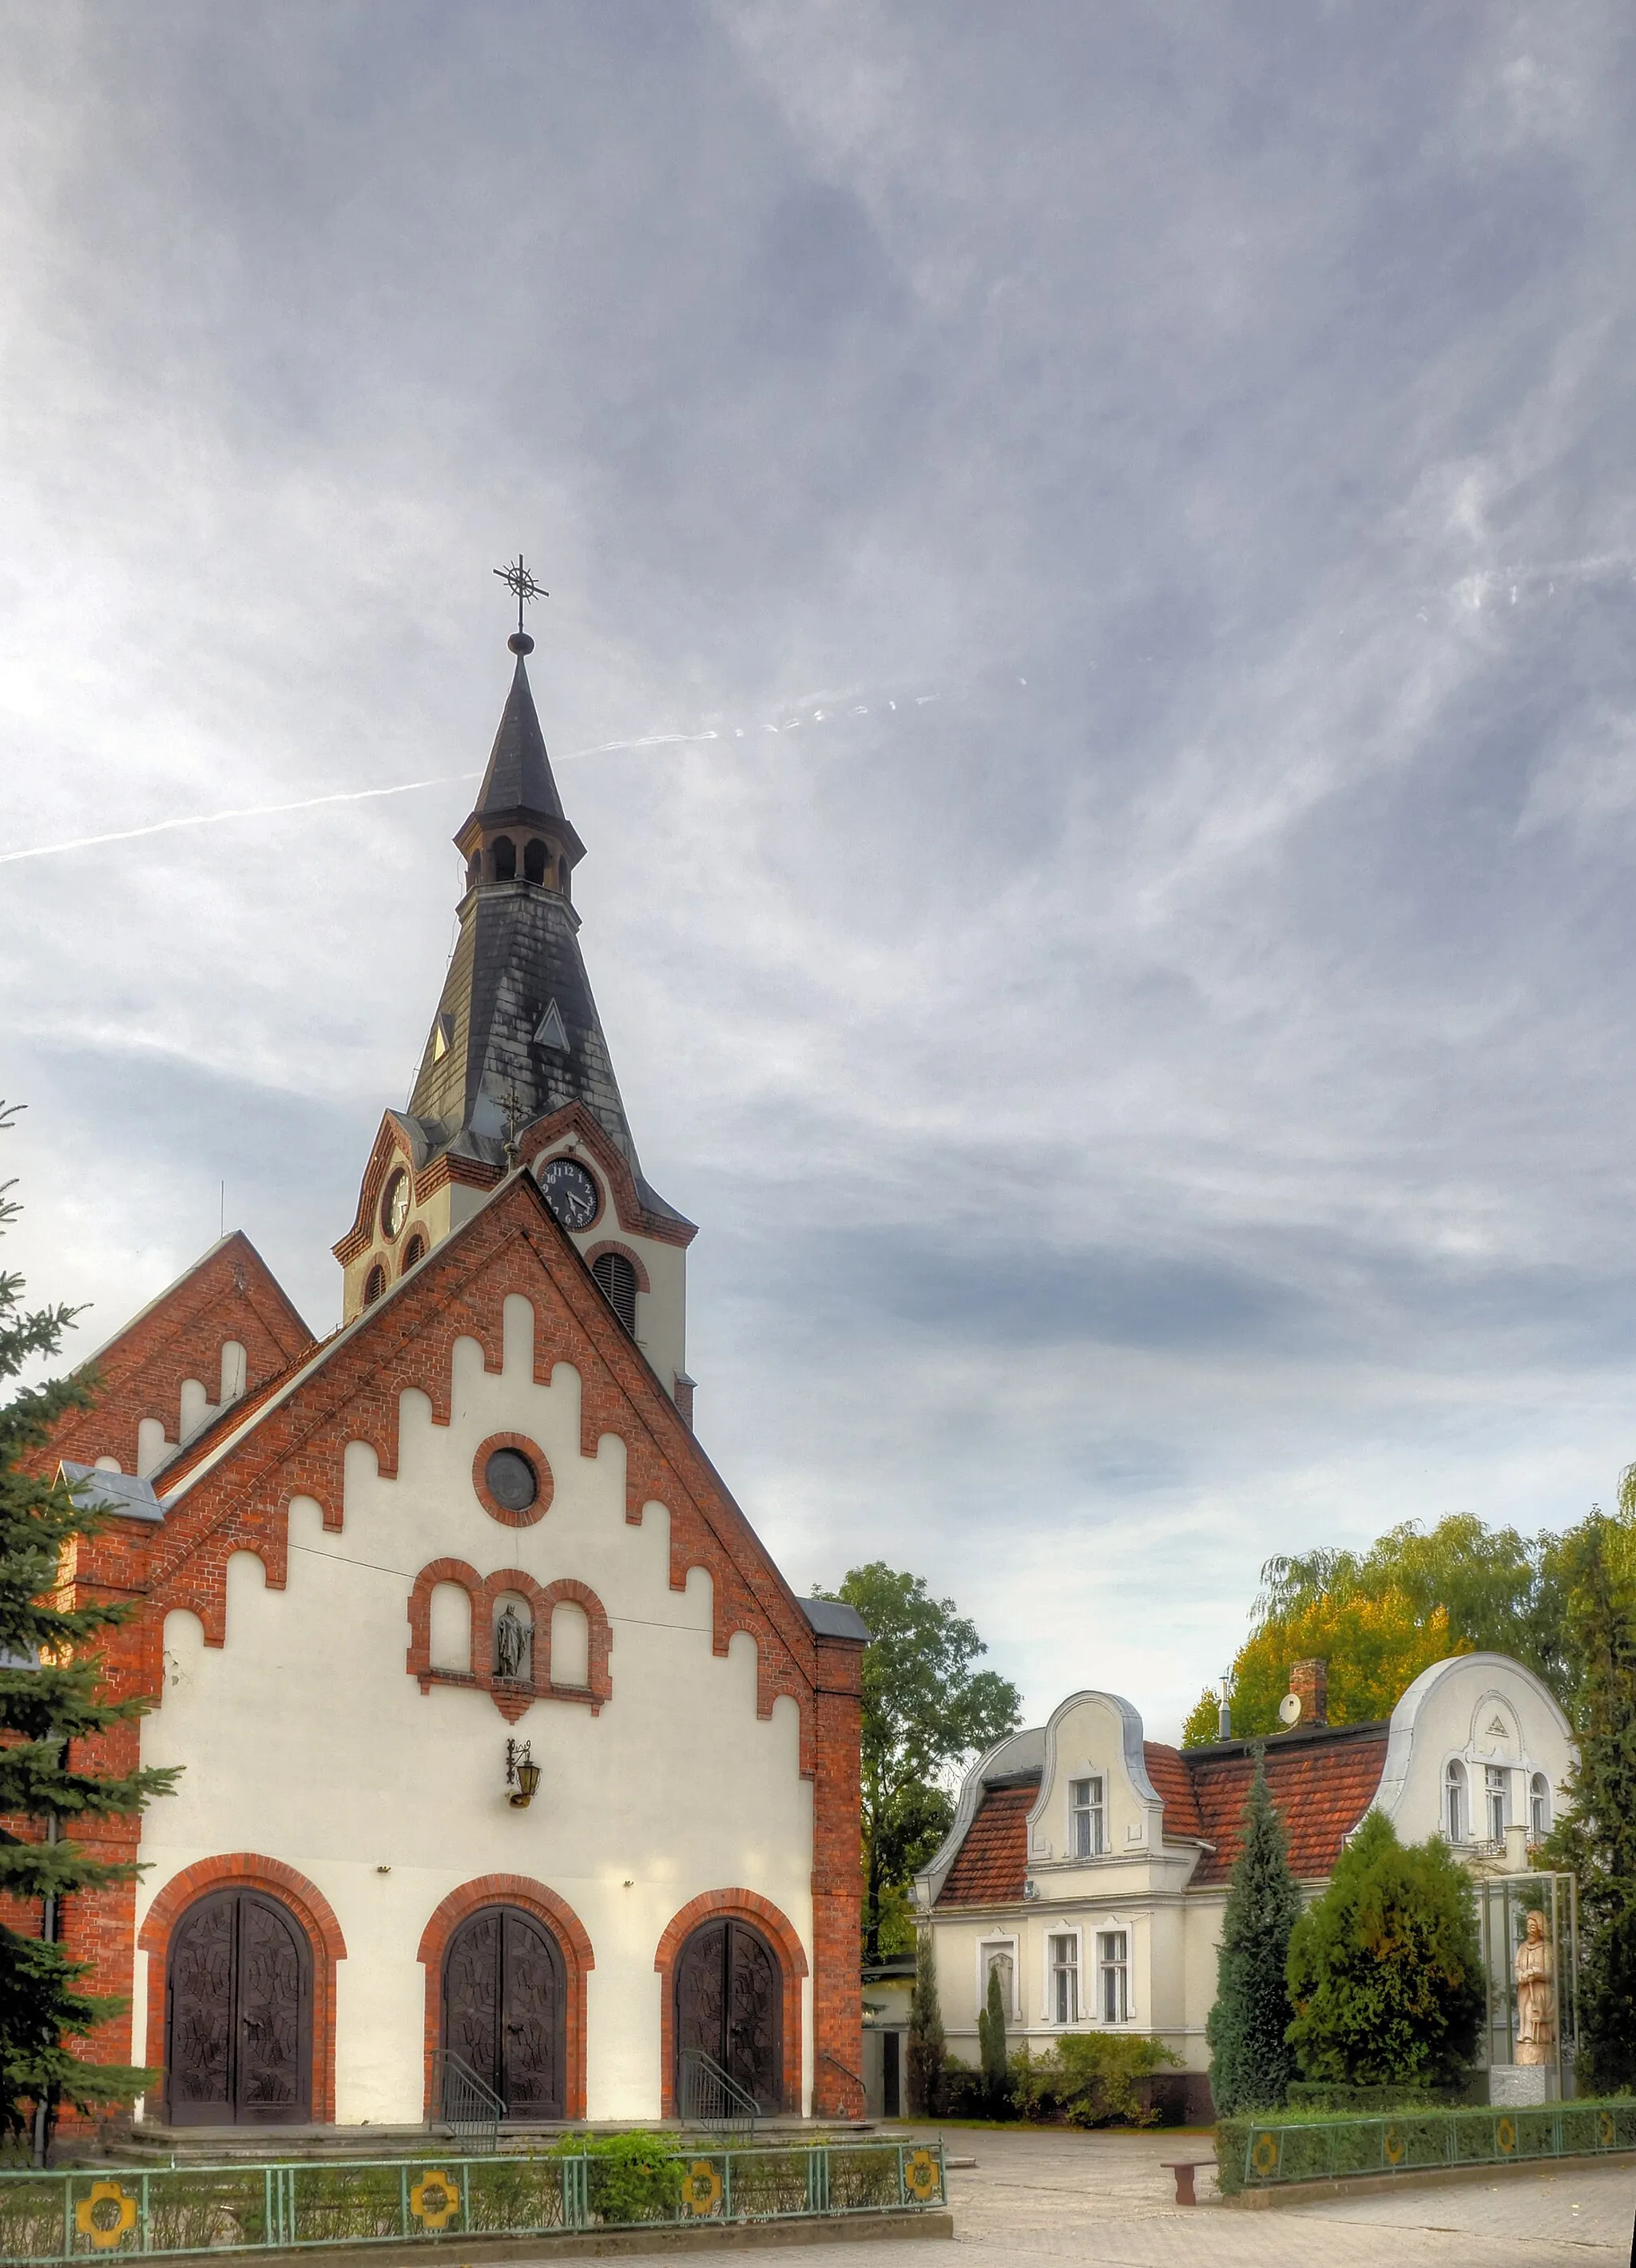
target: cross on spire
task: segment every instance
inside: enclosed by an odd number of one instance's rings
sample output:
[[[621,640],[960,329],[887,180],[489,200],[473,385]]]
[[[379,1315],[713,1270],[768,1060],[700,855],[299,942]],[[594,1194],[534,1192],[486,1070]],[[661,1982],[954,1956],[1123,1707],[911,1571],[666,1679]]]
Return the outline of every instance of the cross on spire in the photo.
[[[518,631],[506,642],[511,650],[520,654],[526,654],[533,650],[534,642],[524,629],[524,603],[549,594],[527,568],[520,551],[516,561],[491,571],[516,596],[518,603]]]

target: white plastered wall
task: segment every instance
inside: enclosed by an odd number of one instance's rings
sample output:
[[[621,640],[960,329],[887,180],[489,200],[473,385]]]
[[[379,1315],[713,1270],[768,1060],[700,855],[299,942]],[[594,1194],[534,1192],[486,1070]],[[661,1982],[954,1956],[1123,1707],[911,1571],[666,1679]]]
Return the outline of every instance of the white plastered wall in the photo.
[[[475,1342],[456,1343],[450,1425],[435,1426],[424,1395],[402,1395],[399,1473],[387,1480],[362,1443],[347,1449],[343,1529],[326,1533],[317,1505],[298,1498],[291,1508],[288,1588],[268,1591],[259,1559],[240,1553],[229,1565],[225,1646],[208,1648],[191,1614],[167,1617],[163,1705],[144,1722],[143,1762],[186,1767],[177,1793],[145,1814],[138,1919],[172,1877],[195,1861],[240,1850],[279,1859],[309,1879],[333,1905],[349,1949],[337,1975],[336,2115],[342,2124],[416,2121],[422,2114],[424,1972],[415,1954],[426,1921],[446,1895],[480,1874],[505,1872],[541,1881],[574,1909],[595,1949],[587,1996],[587,2110],[592,2117],[651,2117],[660,2109],[659,1938],[676,1911],[702,1893],[735,1886],[759,1892],[785,1913],[812,1959],[813,1787],[800,1773],[799,1711],[787,1698],[757,1719],[755,1643],[740,1634],[724,1660],[711,1653],[711,1585],[696,1569],[682,1594],[669,1588],[669,1515],[651,1503],[639,1527],[624,1519],[624,1445],[605,1435],[593,1458],[579,1455],[579,1377],[560,1364],[547,1386],[532,1379],[533,1308],[515,1296],[505,1300],[504,1373],[486,1375]],[[422,1567],[443,1556],[468,1561],[480,1576],[517,1566],[542,1584],[570,1576],[590,1585],[610,1616],[612,1697],[598,1717],[583,1705],[540,1700],[511,1728],[485,1692],[435,1685],[425,1695],[407,1669],[409,1592]],[[470,1484],[476,1447],[498,1432],[526,1434],[546,1454],[555,1484],[550,1510],[530,1528],[506,1528],[483,1512]],[[511,1809],[503,1779],[505,1741],[527,1738],[543,1776],[531,1808]],[[811,1977],[802,1984],[803,2101],[811,2087]],[[133,2041],[145,2040],[146,1958],[138,1955]]]

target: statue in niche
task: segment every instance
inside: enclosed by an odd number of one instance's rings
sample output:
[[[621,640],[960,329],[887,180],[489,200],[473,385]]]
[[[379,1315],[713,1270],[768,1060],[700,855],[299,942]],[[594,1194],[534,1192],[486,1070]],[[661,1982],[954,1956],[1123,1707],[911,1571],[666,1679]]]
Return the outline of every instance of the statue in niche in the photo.
[[[1546,1936],[1545,1916],[1537,1909],[1528,1914],[1525,1935],[1518,1948],[1514,1964],[1518,2014],[1515,2060],[1519,2066],[1541,2066],[1556,2062],[1557,2027],[1553,1950]]]
[[[518,1615],[514,1605],[508,1598],[494,1626],[495,1675],[505,1681],[532,1683],[532,1653],[533,1633],[531,1626]]]

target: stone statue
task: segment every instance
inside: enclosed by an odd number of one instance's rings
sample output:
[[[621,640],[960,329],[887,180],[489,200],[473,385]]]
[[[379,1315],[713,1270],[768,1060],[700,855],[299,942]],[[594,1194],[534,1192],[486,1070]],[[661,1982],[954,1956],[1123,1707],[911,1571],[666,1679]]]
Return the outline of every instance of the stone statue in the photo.
[[[1544,1913],[1536,1909],[1527,1916],[1526,1934],[1519,1947],[1514,1964],[1518,2014],[1515,2060],[1519,2066],[1541,2066],[1556,2062],[1557,2027],[1553,1950],[1546,1937]]]
[[[506,1601],[494,1627],[495,1674],[504,1680],[531,1683],[532,1628],[522,1621],[510,1599]]]

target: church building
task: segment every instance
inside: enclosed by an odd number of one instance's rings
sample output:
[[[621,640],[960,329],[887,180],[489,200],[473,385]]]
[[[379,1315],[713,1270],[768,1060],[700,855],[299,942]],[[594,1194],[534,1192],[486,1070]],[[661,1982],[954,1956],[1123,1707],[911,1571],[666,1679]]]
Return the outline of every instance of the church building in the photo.
[[[182,1766],[176,1789],[95,1847],[144,1867],[136,1884],[70,1901],[65,1935],[131,2013],[102,2029],[92,2051],[163,2072],[141,2115],[175,2126],[418,2123],[470,2075],[519,2122],[672,2116],[698,2074],[718,2066],[764,2110],[837,2117],[860,2113],[859,1755],[862,1624],[851,1609],[797,1597],[696,1439],[686,1349],[686,1261],[695,1228],[645,1177],[581,956],[572,877],[586,849],[562,806],[536,714],[520,629],[512,683],[475,806],[460,830],[459,935],[407,1108],[385,1111],[336,1258],[344,1272],[341,1327],[317,1341],[245,1236],[229,1234],[99,1351],[99,1400],[62,1423],[52,1459],[114,1511],[69,1572],[77,1593],[137,1603],[107,1649],[112,1687],[156,1702],[100,1761]]]

